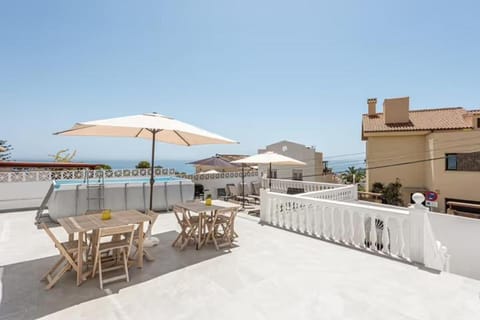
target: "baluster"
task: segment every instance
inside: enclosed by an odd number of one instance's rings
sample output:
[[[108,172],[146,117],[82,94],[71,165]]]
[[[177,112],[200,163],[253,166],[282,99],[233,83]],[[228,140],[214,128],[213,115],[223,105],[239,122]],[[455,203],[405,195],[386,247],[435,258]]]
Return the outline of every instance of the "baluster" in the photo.
[[[404,248],[405,250],[405,241],[403,229],[403,219],[399,218],[398,220],[399,224],[399,236],[398,234],[399,240],[399,247],[398,256],[404,258],[406,258]]]
[[[343,209],[339,211],[340,213],[340,241],[345,243],[346,242],[345,237],[345,219],[344,215],[346,210],[344,209]]]
[[[368,247],[366,241],[366,231],[365,227],[366,221],[366,215],[363,213],[361,213],[360,216],[360,234],[362,243],[360,245],[361,247],[366,248]]]
[[[370,249],[375,250],[377,250],[376,244],[377,240],[376,225],[375,220],[376,222],[376,220],[375,216],[371,216],[371,221],[370,219],[371,224],[370,231]]]
[[[385,218],[383,221],[382,241],[383,248],[382,249],[382,250],[385,254],[389,254],[390,252],[390,246],[389,227],[389,217],[385,217]]]
[[[327,232],[327,217],[330,209],[328,208],[330,207],[323,207],[323,213],[322,218],[323,222],[322,229],[322,236],[324,239],[328,239]]]
[[[332,208],[330,212],[331,218],[330,232],[330,236],[331,240],[335,240],[336,239],[335,234],[335,214],[337,211],[337,209],[336,208]]]
[[[304,208],[303,208],[305,215],[305,233],[310,235],[312,234],[311,230],[312,230],[311,224],[311,220],[310,213],[311,215],[310,209],[310,205],[306,203],[305,205],[304,203]]]
[[[299,209],[297,209],[295,210],[296,214],[296,230],[297,232],[301,232],[301,213]]]
[[[354,242],[355,231],[354,222],[354,211],[351,211],[350,209],[350,231],[351,229],[350,236],[350,243],[351,245],[355,245]]]

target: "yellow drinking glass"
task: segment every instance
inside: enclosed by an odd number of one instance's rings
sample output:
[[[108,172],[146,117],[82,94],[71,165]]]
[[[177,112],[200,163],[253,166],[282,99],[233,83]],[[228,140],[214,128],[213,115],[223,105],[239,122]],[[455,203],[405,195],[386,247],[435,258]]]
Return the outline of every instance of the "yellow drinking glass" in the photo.
[[[101,219],[103,220],[107,220],[111,219],[111,211],[110,209],[106,209],[102,211],[102,214]]]

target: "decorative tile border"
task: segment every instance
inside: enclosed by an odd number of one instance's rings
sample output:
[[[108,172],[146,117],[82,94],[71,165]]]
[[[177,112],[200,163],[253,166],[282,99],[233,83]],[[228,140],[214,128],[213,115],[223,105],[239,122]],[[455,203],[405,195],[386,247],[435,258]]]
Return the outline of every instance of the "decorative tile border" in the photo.
[[[151,173],[151,169],[115,169],[111,170],[63,170],[39,171],[0,172],[0,183],[23,182],[33,182],[59,180],[85,179],[88,175],[88,178],[97,178],[101,177],[110,178],[137,177],[149,177]],[[211,180],[218,179],[239,178],[243,174],[240,172],[230,172],[206,174],[191,174],[187,175],[183,174],[175,174],[176,170],[172,168],[155,168],[154,171],[155,176],[176,176],[182,178],[193,180]],[[244,177],[258,177],[258,171],[254,171],[252,172],[246,172]]]

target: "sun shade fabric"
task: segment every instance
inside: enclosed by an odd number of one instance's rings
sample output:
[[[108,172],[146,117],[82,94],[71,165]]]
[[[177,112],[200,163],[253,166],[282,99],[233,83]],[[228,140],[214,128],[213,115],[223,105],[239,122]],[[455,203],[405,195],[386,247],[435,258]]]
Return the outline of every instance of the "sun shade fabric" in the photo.
[[[167,143],[187,146],[207,144],[235,144],[237,142],[194,126],[169,117],[154,113],[145,114],[107,119],[78,123],[68,130],[54,133],[58,135],[71,136],[95,136],[118,137],[131,137],[148,139],[152,139],[152,132],[148,130],[158,130],[155,136],[155,140]]]
[[[258,154],[238,160],[232,161],[232,163],[257,164],[268,164],[287,165],[285,166],[292,165],[292,166],[299,165],[307,165],[304,162],[285,156],[272,152],[267,152]]]
[[[237,167],[239,166],[231,163],[232,162],[227,161],[222,158],[218,157],[210,157],[208,158],[199,160],[192,162],[188,164],[216,167],[224,167],[226,168]]]

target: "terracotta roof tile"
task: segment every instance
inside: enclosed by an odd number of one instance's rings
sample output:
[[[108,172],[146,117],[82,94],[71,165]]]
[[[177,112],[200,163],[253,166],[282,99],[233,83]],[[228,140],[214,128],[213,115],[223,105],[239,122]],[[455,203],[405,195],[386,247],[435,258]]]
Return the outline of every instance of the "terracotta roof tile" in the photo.
[[[438,130],[447,130],[472,128],[472,124],[469,120],[470,112],[460,107],[454,108],[443,108],[435,109],[413,110],[409,112],[409,117],[410,121],[408,123],[392,124],[385,124],[383,113],[378,113],[372,117],[367,114],[364,114],[362,118],[362,129],[364,133],[373,132],[409,131]]]

